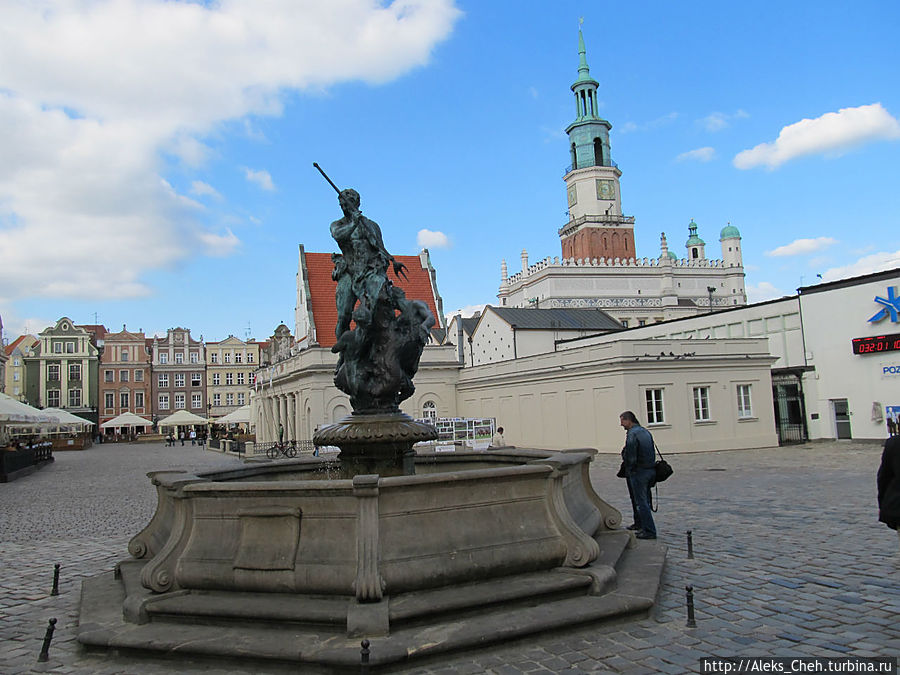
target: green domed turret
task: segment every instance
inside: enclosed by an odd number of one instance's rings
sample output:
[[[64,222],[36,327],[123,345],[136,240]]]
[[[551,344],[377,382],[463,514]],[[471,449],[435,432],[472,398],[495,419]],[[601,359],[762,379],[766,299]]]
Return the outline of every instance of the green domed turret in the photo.
[[[740,238],[741,236],[739,230],[734,226],[729,223],[721,231],[720,236],[720,240],[731,238]]]
[[[692,218],[689,224],[689,237],[685,244],[687,247],[694,246],[702,246],[706,244],[698,235],[697,230],[698,226]]]
[[[670,250],[667,253],[668,257],[674,261],[678,261],[678,258],[677,254]]]

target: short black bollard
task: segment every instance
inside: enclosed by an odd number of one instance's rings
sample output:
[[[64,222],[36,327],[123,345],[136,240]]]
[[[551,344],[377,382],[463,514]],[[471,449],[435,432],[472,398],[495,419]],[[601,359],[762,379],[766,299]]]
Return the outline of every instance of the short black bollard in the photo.
[[[370,643],[368,639],[363,639],[361,643],[360,675],[369,675],[369,656],[370,652],[369,649]]]
[[[57,618],[51,618],[43,640],[42,647],[38,657],[38,662],[47,662],[49,659],[49,649],[57,621]]]
[[[59,584],[60,564],[54,564],[54,572],[52,589],[50,595],[53,596],[59,596]]]
[[[697,624],[695,618],[694,607],[693,586],[689,585],[686,588],[687,618],[686,626],[689,628],[695,628]]]
[[[692,534],[692,530],[686,530],[687,540],[687,559],[694,559],[693,547]]]

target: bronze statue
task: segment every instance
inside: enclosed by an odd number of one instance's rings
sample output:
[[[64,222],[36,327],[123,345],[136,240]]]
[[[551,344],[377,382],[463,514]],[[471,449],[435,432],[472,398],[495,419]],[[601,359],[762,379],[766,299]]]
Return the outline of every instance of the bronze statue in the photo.
[[[425,302],[407,299],[402,289],[394,287],[386,273],[391,265],[395,274],[406,278],[406,266],[391,256],[384,246],[379,226],[359,212],[360,196],[354,189],[339,190],[315,162],[316,167],[337,192],[343,217],[331,223],[330,230],[342,253],[332,255],[335,265],[332,276],[337,283],[336,300],[338,315],[336,330],[337,342],[331,350],[340,354],[335,373],[334,384],[349,396],[354,413],[378,413],[399,411],[399,403],[414,393],[413,379],[435,318]],[[351,330],[351,320],[357,325]]]

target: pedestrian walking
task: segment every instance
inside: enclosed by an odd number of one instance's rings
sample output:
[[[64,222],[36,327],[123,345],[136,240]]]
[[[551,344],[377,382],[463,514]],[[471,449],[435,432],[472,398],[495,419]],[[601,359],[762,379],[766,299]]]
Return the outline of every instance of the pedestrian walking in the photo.
[[[192,428],[190,432],[190,436],[191,444],[193,446],[196,446],[197,434],[196,430]]]
[[[637,530],[636,537],[640,539],[657,539],[657,530],[652,516],[650,487],[655,481],[655,446],[651,433],[641,425],[632,411],[625,411],[620,416],[620,424],[626,431],[626,441],[622,451],[622,466],[620,472],[625,474],[632,503],[635,520],[633,529]]]
[[[185,436],[184,431],[179,431],[179,439],[182,447],[183,445],[184,447]]]
[[[283,425],[279,423],[278,434],[278,439],[279,445],[283,445],[284,430]]]
[[[886,440],[880,466],[877,475],[877,489],[879,513],[879,521],[884,523],[900,535],[900,436],[895,435]]]
[[[889,413],[886,420],[888,431],[889,437],[894,437],[897,433],[897,426],[896,422]]]

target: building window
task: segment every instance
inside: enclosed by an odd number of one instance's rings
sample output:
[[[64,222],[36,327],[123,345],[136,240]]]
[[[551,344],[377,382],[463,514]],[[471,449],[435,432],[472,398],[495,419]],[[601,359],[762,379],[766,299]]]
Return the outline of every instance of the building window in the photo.
[[[191,387],[197,387],[202,386],[202,377],[201,373],[196,372],[191,374]]]
[[[168,362],[168,353],[166,352],[161,352],[159,355],[159,363],[162,364],[167,364]]]
[[[184,373],[174,373],[174,387],[179,388],[184,388],[185,384],[186,378]]]
[[[143,371],[141,370],[135,370],[134,373],[134,381],[137,382],[141,382],[144,380],[143,375]]]
[[[104,381],[107,382],[114,382],[114,371],[112,370],[105,370],[104,373]]]
[[[232,393],[226,393],[226,397],[225,398],[227,407],[228,406],[232,406],[234,403],[234,394]]]
[[[226,364],[230,364],[231,362],[231,354],[229,353],[225,353],[224,356],[224,363]]]
[[[194,409],[200,409],[202,406],[202,399],[201,394],[197,393],[193,393],[191,397],[191,407]]]
[[[218,373],[214,373],[212,378],[212,382],[214,386],[219,386],[220,384],[220,374]]]
[[[210,359],[210,363],[215,364],[219,363],[218,362],[218,353],[216,352],[211,352],[209,355]]]
[[[248,353],[247,356],[247,363],[253,363],[254,361],[254,357],[253,353]]]
[[[747,418],[752,417],[751,392],[751,385],[747,384],[739,384],[737,387],[738,418]]]
[[[256,374],[254,373],[249,373],[248,376],[248,383],[250,386],[254,386],[256,381]]]
[[[158,399],[158,408],[161,410],[169,410],[169,394],[159,394]]]
[[[18,372],[14,372],[13,375],[13,381],[18,382],[20,379],[20,373]]]
[[[221,395],[217,393],[213,394],[213,405],[218,407],[221,403]]]
[[[120,407],[124,412],[129,406],[129,392],[120,392]]]
[[[81,389],[70,389],[68,392],[68,402],[69,407],[80,407],[82,399],[82,393]]]
[[[194,364],[199,363],[199,353],[195,351],[191,351],[193,352],[190,352],[190,363]]]
[[[174,396],[174,409],[185,409],[186,398],[184,393],[176,393]]]
[[[237,404],[242,407],[245,403],[245,394],[243,393],[238,393],[237,396]]]
[[[54,342],[53,345],[53,350],[52,348],[53,353],[62,353],[63,351],[63,347],[61,342]]]
[[[114,408],[114,392],[105,392],[104,397],[105,404],[105,408],[110,410]]]
[[[158,385],[160,388],[169,387],[169,375],[166,373],[159,373],[158,376]]]
[[[225,384],[228,385],[233,385],[233,373],[228,372],[230,373],[226,373]]]
[[[175,355],[175,363],[178,364],[182,364],[183,362],[184,354],[181,352],[176,352]]]
[[[144,391],[134,391],[135,409],[142,409],[144,406]]]
[[[423,419],[429,420],[432,422],[436,421],[437,417],[437,413],[436,404],[431,399],[423,404],[423,410],[422,415]]]
[[[119,378],[120,382],[128,382],[130,378],[129,377],[129,371],[127,370],[120,370],[119,373]]]
[[[121,351],[121,353],[120,360],[124,362],[129,361],[130,357],[129,350],[125,348],[124,347]]]
[[[628,328],[628,320],[626,319],[624,319],[620,321],[622,325],[624,328]]]
[[[645,392],[648,424],[660,424],[664,423],[663,401],[663,389],[647,389]]]
[[[238,372],[236,375],[236,384],[239,385],[244,385],[245,383],[245,374],[242,372]]]
[[[69,380],[81,380],[81,364],[69,364]]]
[[[641,326],[645,326],[646,324],[646,320],[644,319],[639,319],[638,321],[638,325]]]
[[[53,381],[60,381],[60,364],[48,364],[48,380]]]
[[[75,353],[75,343],[73,342],[66,342],[65,345],[65,352],[68,353]]]
[[[242,354],[240,353],[235,353],[234,357],[234,361],[237,365],[237,363],[242,363]]]
[[[709,401],[709,386],[702,387],[693,387],[694,414],[694,421],[706,421],[710,420]]]
[[[49,390],[47,393],[47,407],[59,407],[60,403],[60,390]]]

